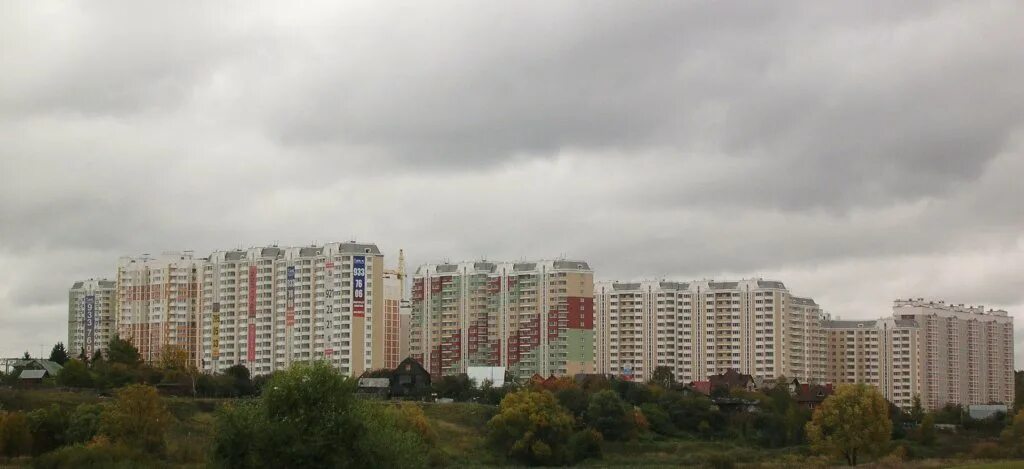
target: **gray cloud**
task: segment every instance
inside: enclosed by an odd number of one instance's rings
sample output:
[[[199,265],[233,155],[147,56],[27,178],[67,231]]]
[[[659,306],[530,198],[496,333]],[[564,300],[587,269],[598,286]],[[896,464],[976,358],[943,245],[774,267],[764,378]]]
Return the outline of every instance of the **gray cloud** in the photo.
[[[404,247],[413,264],[426,261],[568,256],[588,258],[602,279],[775,275],[844,317],[878,317],[896,296],[932,296],[1021,310],[1022,255],[1024,146],[1024,62],[1014,51],[1024,40],[1024,10],[1018,2],[864,2],[839,5],[792,1],[739,6],[726,3],[519,2],[494,6],[455,2],[418,5],[243,3],[165,7],[129,2],[94,3],[87,7],[14,3],[0,22],[0,158],[0,355],[63,338],[67,287],[76,279],[112,275],[116,256],[168,250],[210,250],[270,243],[299,244],[358,238],[376,242],[391,255]]]

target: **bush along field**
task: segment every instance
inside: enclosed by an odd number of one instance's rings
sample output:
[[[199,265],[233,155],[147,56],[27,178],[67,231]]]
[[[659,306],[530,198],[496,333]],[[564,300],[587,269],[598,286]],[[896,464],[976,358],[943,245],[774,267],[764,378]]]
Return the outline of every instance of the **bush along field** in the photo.
[[[135,467],[382,467],[575,466],[614,467],[821,467],[859,465],[875,467],[1019,467],[1024,453],[1024,413],[972,421],[958,406],[927,413],[917,405],[907,413],[888,404],[872,387],[842,386],[812,410],[800,404],[785,385],[759,391],[716,389],[709,397],[676,384],[667,368],[658,370],[649,384],[591,376],[580,380],[552,378],[519,385],[477,387],[465,377],[446,377],[433,383],[431,395],[449,403],[367,400],[357,393],[357,383],[323,363],[305,364],[253,381],[242,366],[216,376],[201,375],[173,357],[154,367],[141,364],[129,346],[118,345],[120,350],[109,357],[66,365],[55,382],[32,389],[0,388],[0,467],[82,468]],[[957,432],[943,431],[944,424],[957,424]]]

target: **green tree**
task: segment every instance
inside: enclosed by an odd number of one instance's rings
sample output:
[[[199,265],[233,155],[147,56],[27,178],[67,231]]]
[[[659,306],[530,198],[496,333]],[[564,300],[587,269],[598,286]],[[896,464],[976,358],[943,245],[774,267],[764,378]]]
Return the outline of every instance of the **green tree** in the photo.
[[[650,429],[659,434],[670,436],[675,434],[676,430],[667,412],[658,405],[654,403],[644,403],[640,408],[644,416],[650,425]]]
[[[146,385],[134,384],[116,390],[114,403],[102,412],[101,419],[101,431],[115,442],[120,442],[134,448],[153,453],[163,450],[165,433],[173,418],[160,398],[155,388]]]
[[[599,392],[592,395],[586,412],[586,420],[589,425],[601,433],[606,440],[625,440],[635,435],[635,421],[633,417],[632,410],[619,396],[616,392],[609,390]]]
[[[577,418],[583,418],[589,404],[588,396],[579,387],[573,386],[556,391],[554,394],[559,403]]]
[[[1017,457],[1024,456],[1024,408],[1014,416],[1009,426],[1008,425],[1001,435],[1002,444],[1013,455]]]
[[[27,360],[32,358],[29,352],[26,350],[23,355],[23,359],[25,359]]]
[[[108,343],[107,352],[107,361],[113,364],[123,364],[131,367],[140,364],[140,356],[136,347],[130,342],[121,338],[115,334]]]
[[[72,443],[84,443],[90,441],[98,434],[100,427],[101,415],[103,410],[103,406],[96,404],[81,404],[70,414],[66,434],[66,441]]]
[[[1015,410],[1024,410],[1024,370],[1018,370],[1014,372],[1014,394],[1015,392],[1014,407]]]
[[[88,364],[89,362],[89,357],[88,357],[84,347],[80,349],[80,354],[77,356],[78,360],[82,361],[84,363]]]
[[[104,358],[102,351],[97,349],[89,361],[90,365],[95,365],[101,363],[105,361]]]
[[[356,399],[354,395],[356,382],[341,375],[327,363],[293,365],[288,371],[275,374],[266,385],[259,400],[226,406],[217,413],[213,455],[215,465],[234,468],[265,467],[423,467],[426,463],[426,447],[417,424],[412,424],[399,408],[368,403]]]
[[[468,376],[464,374],[454,375],[445,376],[440,379],[433,382],[433,390],[439,397],[450,398],[456,401],[467,401],[474,397],[475,392],[475,388],[473,383]]]
[[[224,375],[230,378],[234,389],[235,395],[244,396],[251,395],[254,393],[254,389],[249,369],[245,365],[237,364],[230,367],[224,371]]]
[[[674,425],[678,430],[693,432],[695,428],[698,434],[707,437],[725,426],[725,420],[722,414],[714,408],[712,402],[708,397],[701,395],[686,396],[679,392],[673,391],[664,393],[658,401],[659,406],[668,414]]]
[[[670,367],[666,366],[657,366],[654,370],[649,381],[649,384],[653,384],[661,387],[667,390],[672,389],[675,385],[675,380],[674,375]]]
[[[924,415],[925,414],[920,397],[919,395],[915,394],[912,399],[912,406],[910,412],[910,418],[912,422],[919,424],[923,421]],[[933,421],[934,424],[934,418]]]
[[[63,386],[85,388],[92,387],[94,383],[91,375],[85,363],[77,359],[70,359],[59,373],[57,377],[57,382]]]
[[[58,343],[54,345],[49,356],[49,360],[57,363],[63,365],[68,361],[69,357],[66,348],[62,342],[58,342]]]
[[[49,406],[33,410],[27,414],[32,435],[33,451],[37,455],[57,448],[67,443],[66,434],[69,422],[69,415],[55,403]]]
[[[891,436],[891,422],[888,415],[888,404],[882,395],[875,389],[863,384],[839,386],[835,393],[827,398],[815,411],[811,420],[807,425],[806,432],[813,448],[819,453],[836,455],[844,458],[849,465],[856,465],[859,457],[884,449]]]
[[[934,444],[936,438],[935,419],[934,415],[930,414],[926,414],[921,421],[918,431],[918,436],[919,440],[922,444],[930,446]]]
[[[587,459],[599,459],[603,457],[601,445],[603,438],[601,434],[594,429],[586,428],[571,435],[568,445],[571,453],[571,457],[574,462],[578,462]]]
[[[487,424],[489,440],[511,458],[530,465],[558,465],[570,462],[571,458],[567,446],[572,430],[573,417],[561,407],[551,393],[543,390],[524,389],[507,395],[500,404],[498,413]]]
[[[6,413],[0,412],[0,456],[14,457],[26,455],[30,454],[32,450],[32,438],[30,424],[26,415],[20,412]]]

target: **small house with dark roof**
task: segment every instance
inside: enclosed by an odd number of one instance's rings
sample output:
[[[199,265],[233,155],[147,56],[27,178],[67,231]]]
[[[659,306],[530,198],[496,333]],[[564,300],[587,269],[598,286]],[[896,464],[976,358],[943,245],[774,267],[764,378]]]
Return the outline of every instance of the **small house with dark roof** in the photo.
[[[737,370],[729,368],[726,372],[719,375],[713,375],[709,377],[710,391],[713,392],[718,389],[723,389],[729,391],[740,389],[748,391],[755,391],[757,388],[757,382],[751,375],[739,373]]]
[[[427,396],[430,392],[431,388],[431,378],[430,374],[418,361],[411,357],[406,357],[391,374],[390,381],[391,397],[414,398]]]
[[[797,379],[793,379],[790,385],[790,390],[798,404],[810,410],[814,410],[818,406],[834,392],[833,385],[830,383],[822,385],[805,383],[800,383]]]
[[[430,394],[431,386],[431,380],[430,375],[416,359],[409,357],[404,360],[393,370],[372,370],[365,372],[359,377],[356,393],[362,397],[382,399],[396,398],[413,399],[425,397]]]
[[[18,376],[18,386],[23,387],[35,387],[41,385],[47,374],[45,370],[37,369],[23,369]]]

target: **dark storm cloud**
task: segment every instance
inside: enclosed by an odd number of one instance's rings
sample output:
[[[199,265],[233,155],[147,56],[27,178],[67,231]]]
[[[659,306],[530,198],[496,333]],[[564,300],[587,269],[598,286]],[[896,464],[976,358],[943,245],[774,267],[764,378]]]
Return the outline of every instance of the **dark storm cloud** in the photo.
[[[833,3],[789,1],[752,3],[654,2],[358,4],[191,3],[95,2],[85,5],[12,2],[0,7],[0,297],[0,355],[57,339],[64,333],[67,286],[76,279],[112,275],[117,256],[189,249],[198,253],[267,243],[296,244],[353,239],[376,241],[390,255],[405,247],[411,263],[478,258],[584,257],[606,278],[773,275],[846,317],[878,317],[896,295],[948,295],[941,299],[1024,309],[1017,284],[1024,259],[1024,186],[1017,180],[1024,171],[1024,61],[1015,51],[1024,40],[1020,2],[881,2]]]

